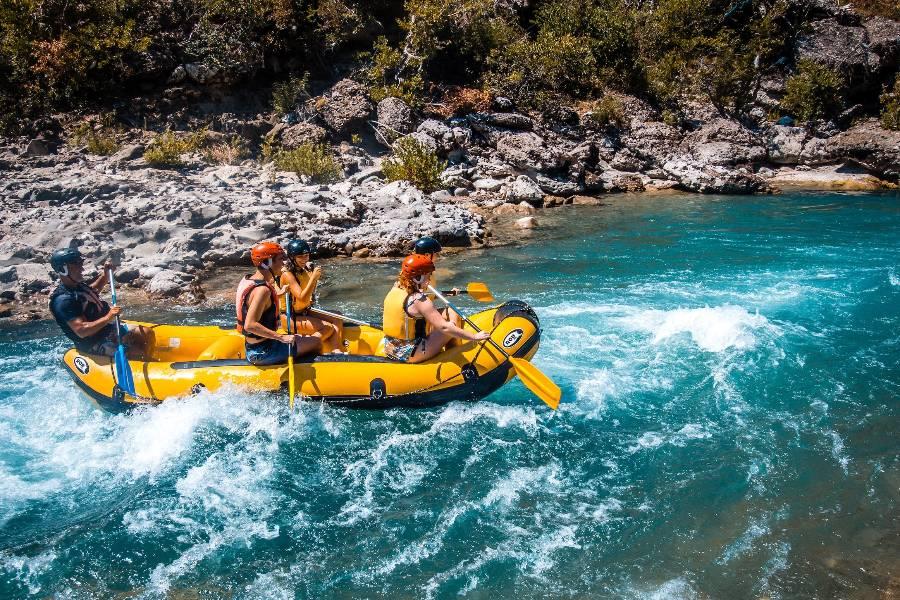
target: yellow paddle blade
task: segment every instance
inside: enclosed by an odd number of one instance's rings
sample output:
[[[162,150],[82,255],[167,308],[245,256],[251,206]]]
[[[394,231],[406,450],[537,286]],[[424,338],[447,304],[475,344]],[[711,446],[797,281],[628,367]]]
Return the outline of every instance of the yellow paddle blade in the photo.
[[[475,300],[481,302],[494,302],[495,299],[489,290],[486,284],[479,282],[472,282],[467,285],[466,290],[469,296]]]
[[[524,385],[542,400],[552,409],[557,410],[561,399],[561,390],[554,382],[531,363],[524,359],[520,358],[510,357],[510,361]]]

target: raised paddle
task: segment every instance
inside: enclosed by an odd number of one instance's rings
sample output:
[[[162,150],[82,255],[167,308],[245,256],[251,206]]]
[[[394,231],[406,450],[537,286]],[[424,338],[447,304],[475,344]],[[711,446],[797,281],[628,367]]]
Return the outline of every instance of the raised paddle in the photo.
[[[117,349],[114,356],[115,370],[117,374],[119,388],[132,396],[136,396],[135,388],[132,371],[126,355],[126,350],[121,338],[121,326],[118,314],[115,319],[115,323],[117,343]],[[108,272],[113,306],[117,306],[117,300],[113,270],[109,268]]]
[[[295,383],[294,360],[294,345],[293,340],[289,346],[288,364],[289,376],[289,408],[293,410],[295,395]],[[292,310],[292,299],[290,293],[287,293],[285,297],[287,324],[287,333],[291,334],[293,329]]]
[[[494,302],[495,300],[485,283],[479,282],[472,282],[467,285],[466,290],[459,290],[456,294],[465,294],[480,302]],[[453,290],[444,290],[442,294],[451,294]]]
[[[552,409],[557,409],[561,398],[561,390],[553,381],[527,360],[511,356],[498,344],[491,338],[486,339],[509,360],[515,372],[522,380],[526,387],[536,395]],[[457,308],[429,284],[428,289],[444,302],[477,332],[481,330]]]

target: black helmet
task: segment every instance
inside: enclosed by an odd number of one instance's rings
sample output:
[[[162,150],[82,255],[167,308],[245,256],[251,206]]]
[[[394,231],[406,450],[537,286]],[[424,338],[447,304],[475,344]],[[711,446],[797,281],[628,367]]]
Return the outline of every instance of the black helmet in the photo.
[[[442,251],[442,245],[435,239],[427,236],[421,238],[415,242],[414,251],[417,254],[434,254]]]
[[[54,271],[63,275],[68,275],[66,265],[83,262],[83,256],[77,248],[65,248],[54,251],[50,258],[50,264]]]
[[[285,247],[286,254],[290,257],[312,253],[310,246],[305,240],[295,240],[297,239],[288,241]]]

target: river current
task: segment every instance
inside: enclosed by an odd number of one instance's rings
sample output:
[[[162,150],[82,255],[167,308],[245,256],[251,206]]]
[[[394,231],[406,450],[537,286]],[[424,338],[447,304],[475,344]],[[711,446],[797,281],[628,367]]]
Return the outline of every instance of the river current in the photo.
[[[611,196],[602,207],[565,207],[540,216],[542,227],[512,245],[446,257],[441,264],[442,284],[486,281],[498,299],[521,298],[535,306],[544,331],[535,363],[564,389],[561,409],[553,413],[516,381],[478,403],[455,402],[432,410],[355,411],[305,403],[289,413],[286,397],[229,390],[172,401],[127,415],[103,414],[78,392],[58,361],[67,343],[51,323],[0,331],[0,597],[122,598],[499,598],[866,598],[900,592],[900,198],[897,194],[798,193],[767,197]],[[376,318],[396,263],[354,264],[330,263],[323,303],[360,317]],[[181,323],[230,322],[229,307],[204,312],[172,307],[147,316]]]

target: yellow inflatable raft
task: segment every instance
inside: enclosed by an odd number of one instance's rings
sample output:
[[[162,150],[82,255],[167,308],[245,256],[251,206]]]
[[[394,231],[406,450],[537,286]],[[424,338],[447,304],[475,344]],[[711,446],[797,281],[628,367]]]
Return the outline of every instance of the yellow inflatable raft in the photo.
[[[381,350],[382,331],[375,327],[348,324],[344,327],[347,355],[324,355],[296,358],[294,367],[297,390],[306,399],[357,408],[428,407],[455,400],[475,400],[487,396],[516,375],[509,362],[491,343],[469,342],[449,348],[429,361],[417,364],[409,364],[386,358]],[[130,361],[134,377],[136,396],[125,394],[116,384],[112,358],[82,354],[73,348],[66,352],[63,361],[77,385],[102,408],[112,412],[120,412],[141,404],[157,403],[169,398],[188,395],[204,389],[213,391],[224,385],[235,385],[253,390],[278,391],[288,385],[288,365],[254,366],[244,359],[244,337],[234,329],[214,326],[185,326],[136,323],[150,327],[156,335],[150,361]],[[533,310],[524,302],[513,300],[469,317],[480,328],[491,332],[492,338],[512,356],[529,360],[539,348],[540,323]]]

